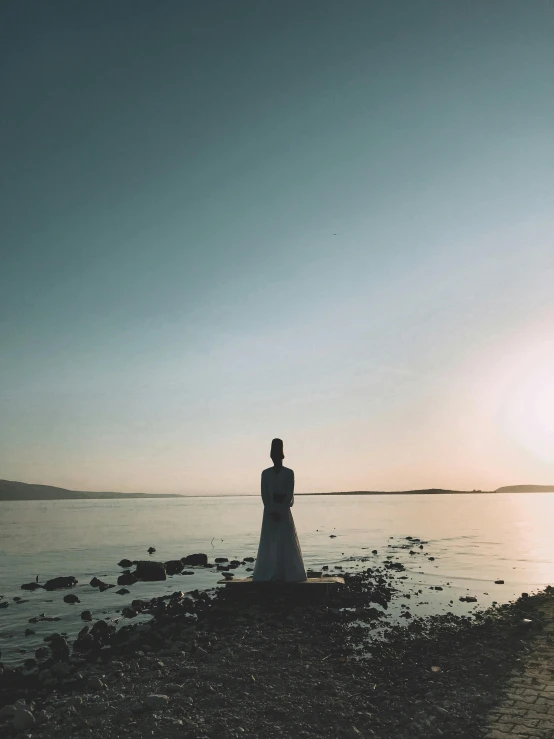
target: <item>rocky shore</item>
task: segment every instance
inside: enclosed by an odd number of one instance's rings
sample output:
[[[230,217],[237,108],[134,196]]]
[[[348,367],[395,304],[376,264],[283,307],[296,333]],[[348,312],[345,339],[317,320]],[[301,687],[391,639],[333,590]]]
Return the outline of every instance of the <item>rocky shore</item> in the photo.
[[[106,619],[85,624],[73,644],[61,633],[46,637],[44,646],[21,667],[0,666],[0,734],[7,737],[73,738],[78,737],[158,737],[185,739],[316,737],[364,738],[444,737],[450,739],[483,737],[487,713],[494,706],[510,674],[532,644],[533,635],[542,623],[533,617],[541,600],[552,597],[552,591],[467,616],[445,615],[419,619],[406,610],[404,624],[378,627],[395,591],[396,563],[345,575],[345,585],[330,590],[327,600],[306,599],[301,589],[278,585],[236,594],[230,588],[179,593],[145,602],[133,600],[133,612],[151,616],[150,622],[130,623],[118,629]]]

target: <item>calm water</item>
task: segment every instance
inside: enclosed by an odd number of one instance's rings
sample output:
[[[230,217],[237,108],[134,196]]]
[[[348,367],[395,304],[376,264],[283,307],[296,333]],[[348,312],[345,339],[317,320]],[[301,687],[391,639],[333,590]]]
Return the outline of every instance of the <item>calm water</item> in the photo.
[[[115,584],[121,558],[146,559],[148,546],[156,547],[155,559],[166,560],[197,552],[240,559],[256,555],[261,518],[261,503],[258,497],[209,497],[203,498],[86,501],[10,502],[0,503],[0,593],[10,606],[0,610],[0,648],[4,662],[30,657],[45,635],[57,630],[72,635],[81,627],[80,612],[89,608],[96,617],[117,617],[116,610],[138,598],[215,586],[218,573],[198,568],[193,576],[175,576],[162,583],[137,583],[126,596],[118,596],[113,589],[101,593],[87,585],[94,574]],[[506,600],[554,582],[554,492],[544,494],[367,496],[297,496],[293,512],[307,568],[342,565],[346,570],[369,566],[355,558],[366,557],[381,563],[388,554],[406,564],[408,579],[398,583],[409,593],[424,592],[409,601],[416,615],[453,609],[466,612],[476,606],[459,602],[459,595],[478,595],[480,607]],[[41,582],[59,575],[74,575],[80,584],[72,590],[82,602],[74,606],[63,603],[64,591],[29,593],[20,589],[21,583],[33,581],[38,573]],[[423,551],[412,557],[406,549],[395,549],[407,535],[428,541]],[[60,622],[28,624],[29,617],[43,614],[62,617]],[[401,595],[390,612],[397,615],[402,607]],[[23,637],[26,626],[35,630],[37,634]],[[444,592],[429,590],[432,585],[443,585]],[[494,579],[505,579],[505,586],[493,585]],[[28,602],[16,604],[12,597],[20,596]]]

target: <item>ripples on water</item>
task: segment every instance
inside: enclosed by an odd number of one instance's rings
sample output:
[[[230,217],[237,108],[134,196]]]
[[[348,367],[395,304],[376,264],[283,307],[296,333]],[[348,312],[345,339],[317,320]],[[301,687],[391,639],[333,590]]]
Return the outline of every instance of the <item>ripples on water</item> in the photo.
[[[89,608],[95,617],[116,616],[115,612],[134,598],[148,598],[181,590],[214,587],[219,574],[198,568],[193,576],[175,576],[162,583],[136,583],[126,597],[115,594],[116,587],[101,593],[87,584],[95,574],[115,584],[121,558],[146,559],[148,546],[156,547],[155,559],[167,560],[198,552],[238,559],[256,555],[262,511],[259,497],[223,497],[72,501],[25,501],[0,503],[0,593],[10,606],[0,610],[0,649],[4,661],[24,658],[23,648],[31,655],[44,636],[55,630],[73,635],[81,627],[80,612]],[[423,597],[411,601],[414,616],[453,610],[466,613],[476,606],[458,602],[459,595],[478,595],[478,607],[508,600],[554,582],[554,493],[532,494],[328,496],[297,496],[293,512],[307,568],[341,565],[346,571],[369,566],[350,558],[368,557],[372,549],[377,549],[376,563],[391,554],[406,565],[408,579],[397,583],[408,591],[424,590]],[[21,591],[20,584],[33,581],[38,573],[41,582],[59,575],[75,575],[80,584],[72,590],[82,602],[73,606],[63,603],[64,591]],[[423,551],[411,556],[406,549],[390,548],[409,535],[428,542]],[[28,619],[41,613],[62,618],[59,622],[29,624]],[[402,608],[400,598],[390,611],[395,614]],[[36,635],[23,636],[26,627],[36,630]],[[17,605],[12,598],[18,596],[28,602]],[[505,579],[505,585],[494,585],[494,579]],[[434,585],[445,586],[443,591],[429,590]],[[248,574],[236,569],[236,576]]]

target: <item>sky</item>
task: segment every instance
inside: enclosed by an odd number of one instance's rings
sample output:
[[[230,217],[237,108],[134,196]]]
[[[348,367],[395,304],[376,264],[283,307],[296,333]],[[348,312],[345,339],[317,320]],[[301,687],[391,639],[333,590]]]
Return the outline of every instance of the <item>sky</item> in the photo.
[[[284,439],[285,464],[295,470],[297,492],[439,488],[490,490],[505,484],[554,484],[554,3],[550,0],[392,0],[305,0],[81,0],[6,0],[0,10],[0,478],[89,490],[198,494],[257,493],[273,436]]]

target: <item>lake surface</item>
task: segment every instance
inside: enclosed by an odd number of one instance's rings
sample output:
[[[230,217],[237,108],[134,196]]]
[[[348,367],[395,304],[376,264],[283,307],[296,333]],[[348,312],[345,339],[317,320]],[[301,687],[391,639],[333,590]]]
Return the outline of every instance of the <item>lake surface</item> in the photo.
[[[56,630],[73,636],[83,626],[79,613],[88,608],[96,618],[118,618],[117,611],[135,599],[215,586],[220,574],[209,569],[196,569],[193,576],[175,576],[162,583],[135,583],[126,597],[115,594],[116,588],[100,593],[88,584],[94,575],[114,584],[121,570],[116,563],[123,558],[146,559],[149,545],[157,548],[153,558],[165,561],[197,552],[237,559],[256,555],[263,506],[257,496],[230,497],[0,502],[0,593],[10,606],[0,610],[0,649],[3,662],[14,662],[30,656],[46,635]],[[409,604],[415,616],[446,611],[467,612],[484,607],[495,601],[504,602],[554,583],[554,492],[537,494],[325,496],[296,496],[293,512],[307,569],[340,566],[346,571],[381,563],[388,556],[405,564],[407,579],[397,583],[401,591],[389,611],[393,619]],[[22,583],[34,581],[37,574],[42,582],[59,575],[74,575],[80,584],[72,590],[82,601],[77,605],[63,603],[64,590],[27,592],[20,589]],[[401,547],[409,535],[427,542],[414,556]],[[30,624],[28,619],[41,613],[62,618],[59,622]],[[479,606],[459,602],[460,595],[477,595]],[[36,633],[25,638],[25,628],[32,628]],[[494,585],[494,579],[505,579],[505,585]],[[18,604],[12,598],[20,596],[25,602]],[[430,590],[436,585],[444,587],[443,591]],[[409,601],[403,598],[404,592],[413,595]],[[235,576],[248,574],[238,568]]]

